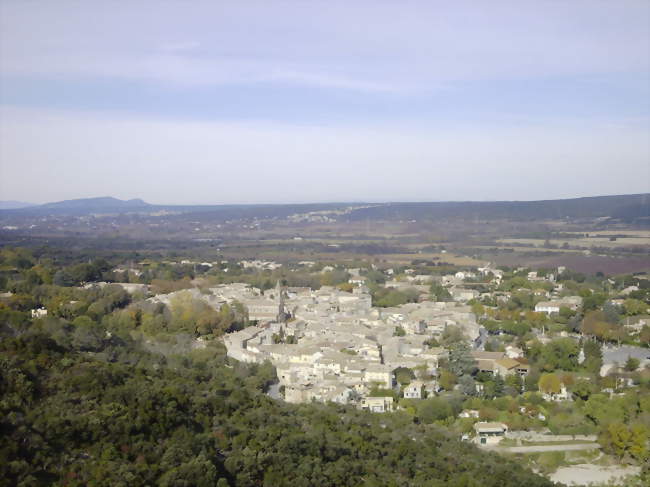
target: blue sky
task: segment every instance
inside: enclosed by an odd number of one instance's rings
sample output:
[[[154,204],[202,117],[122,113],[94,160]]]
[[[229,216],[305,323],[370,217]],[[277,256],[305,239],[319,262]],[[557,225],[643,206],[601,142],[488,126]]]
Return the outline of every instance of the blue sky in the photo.
[[[154,203],[245,203],[314,201],[457,200],[537,199],[650,191],[650,1],[406,1],[144,2],[25,2],[6,0],[0,4],[0,198],[39,202],[91,196],[141,197]]]

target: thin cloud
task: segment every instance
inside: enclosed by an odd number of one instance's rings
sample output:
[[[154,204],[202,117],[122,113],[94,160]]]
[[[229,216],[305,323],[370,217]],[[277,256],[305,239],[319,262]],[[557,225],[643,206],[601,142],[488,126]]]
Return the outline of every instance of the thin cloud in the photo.
[[[595,2],[496,1],[484,4],[473,2],[248,2],[227,3],[193,2],[192,10],[180,3],[134,1],[115,9],[99,2],[69,3],[1,2],[0,7],[0,69],[5,76],[110,77],[182,84],[232,84],[271,81],[357,91],[416,91],[452,81],[588,75],[606,73],[647,73],[650,61],[649,30],[650,3],[643,1]]]

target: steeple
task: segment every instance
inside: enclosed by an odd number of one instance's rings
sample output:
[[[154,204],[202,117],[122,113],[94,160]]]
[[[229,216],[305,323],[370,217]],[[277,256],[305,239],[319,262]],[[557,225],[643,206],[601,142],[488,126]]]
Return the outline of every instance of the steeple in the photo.
[[[278,309],[278,313],[276,321],[279,323],[285,323],[289,315],[286,309],[285,304],[285,292],[284,288],[281,284],[280,280],[278,280],[276,286],[276,293],[279,298]]]

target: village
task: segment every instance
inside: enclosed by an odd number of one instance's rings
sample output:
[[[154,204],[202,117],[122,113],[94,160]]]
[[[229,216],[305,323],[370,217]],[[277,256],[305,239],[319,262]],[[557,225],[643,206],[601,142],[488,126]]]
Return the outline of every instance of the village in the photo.
[[[72,342],[94,357],[103,346],[114,346],[116,336],[123,336],[176,365],[189,355],[223,361],[223,367],[235,374],[260,374],[253,387],[277,404],[289,406],[316,403],[342,413],[369,414],[381,422],[395,418],[424,426],[428,430],[440,428],[462,441],[506,455],[516,455],[532,469],[559,481],[590,475],[600,481],[638,473],[647,452],[647,440],[650,321],[650,283],[645,273],[609,276],[582,274],[566,267],[542,268],[496,266],[490,263],[474,266],[416,258],[412,262],[320,260],[232,259],[219,256],[215,259],[185,258],[128,260],[112,266],[108,262],[82,263],[50,274],[53,294],[27,302],[16,285],[0,294],[3,303],[20,306],[35,324],[61,330],[60,319],[67,319]]]
[[[288,403],[331,403],[375,413],[404,413],[423,423],[444,425],[461,439],[508,454],[524,454],[533,468],[559,475],[576,463],[591,465],[600,450],[614,451],[615,434],[623,434],[631,445],[645,430],[612,419],[647,414],[644,391],[648,380],[650,317],[647,303],[649,283],[644,274],[611,277],[585,276],[561,266],[555,269],[501,268],[488,263],[478,267],[440,266],[425,262],[405,266],[367,263],[358,267],[332,262],[303,261],[286,263],[257,259],[219,261],[138,262],[113,268],[108,275],[120,282],[88,282],[76,288],[83,293],[127,293],[141,313],[164,316],[169,332],[193,331],[192,348],[201,349],[223,343],[230,362],[272,367],[274,380],[264,389],[272,399]],[[181,268],[195,277],[174,290],[179,281],[155,281],[153,274]],[[232,314],[221,332],[195,325],[210,317]],[[613,472],[634,473],[636,468],[605,467],[592,474],[605,478]],[[48,310],[44,307],[30,310],[33,319],[47,318]],[[552,455],[561,453],[559,464]]]
[[[585,335],[558,324],[583,312],[583,297],[571,294],[556,278],[567,270],[561,267],[554,272],[539,273],[522,269],[514,280],[525,287],[503,291],[504,271],[487,266],[442,276],[418,275],[411,269],[403,269],[397,280],[392,269],[384,270],[387,288],[416,290],[420,292],[418,301],[391,307],[374,307],[367,280],[359,269],[346,269],[349,279],[346,285],[324,286],[317,290],[301,287],[276,286],[263,292],[243,284],[222,285],[211,289],[209,298],[218,303],[238,301],[246,306],[254,325],[224,336],[228,356],[243,362],[260,364],[269,361],[277,370],[278,383],[271,386],[270,395],[292,403],[317,401],[347,404],[376,413],[418,408],[412,402],[454,391],[461,392],[468,398],[495,397],[494,392],[484,390],[488,382],[505,384],[511,395],[525,397],[536,392],[542,401],[553,403],[575,400],[575,382],[590,382],[590,377],[572,377],[548,366],[534,377],[528,377],[531,370],[531,350],[536,346],[554,346],[556,339],[574,345],[576,367],[585,362]],[[646,348],[605,344],[597,374],[601,378],[627,370],[629,377],[618,377],[615,385],[602,388],[608,394],[621,393],[621,387],[635,387],[629,373],[643,370],[650,362]],[[534,324],[529,333],[536,345],[527,347],[494,325],[487,303],[495,308],[523,292],[535,298],[527,317]],[[506,423],[490,421],[488,415],[477,409],[462,409],[456,419],[468,421],[472,428],[462,436],[486,447],[517,436]],[[547,430],[548,420],[539,408],[535,414],[521,406],[522,412],[537,421],[536,429]],[[608,299],[606,306],[624,306],[624,297],[639,288],[632,286],[622,290],[619,298]],[[642,317],[628,322],[629,333],[637,333],[648,324]],[[471,285],[479,279],[493,288],[487,292],[477,292]],[[448,299],[437,301],[430,291],[435,288],[445,290]],[[472,361],[462,370],[453,362]],[[446,376],[451,368],[455,373],[452,382]],[[596,437],[587,435],[592,443]]]

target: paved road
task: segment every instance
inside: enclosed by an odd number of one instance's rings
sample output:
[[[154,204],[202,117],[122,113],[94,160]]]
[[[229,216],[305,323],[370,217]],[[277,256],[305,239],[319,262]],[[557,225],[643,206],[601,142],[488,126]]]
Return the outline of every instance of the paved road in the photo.
[[[585,450],[597,449],[600,448],[600,444],[596,443],[585,443],[581,444],[568,444],[564,445],[560,444],[554,445],[525,446],[505,447],[494,447],[494,450],[503,451],[511,453],[535,453],[555,451]]]
[[[634,357],[642,361],[650,358],[650,351],[646,348],[624,345],[620,347],[610,346],[603,347],[602,351],[603,353],[603,362],[606,363],[618,362],[620,366],[624,364],[628,357]]]

